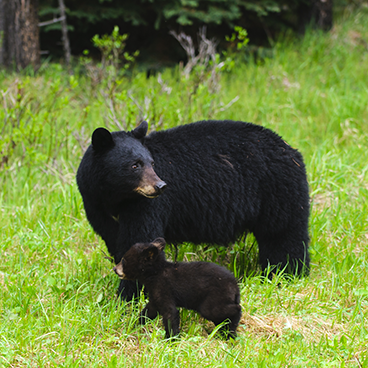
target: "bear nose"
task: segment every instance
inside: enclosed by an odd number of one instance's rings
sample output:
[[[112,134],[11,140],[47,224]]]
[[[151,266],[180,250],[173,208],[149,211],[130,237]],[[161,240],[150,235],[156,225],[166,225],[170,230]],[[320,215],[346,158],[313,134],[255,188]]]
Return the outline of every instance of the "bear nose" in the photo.
[[[155,189],[158,193],[162,193],[166,187],[167,185],[164,181],[160,181],[155,185]]]

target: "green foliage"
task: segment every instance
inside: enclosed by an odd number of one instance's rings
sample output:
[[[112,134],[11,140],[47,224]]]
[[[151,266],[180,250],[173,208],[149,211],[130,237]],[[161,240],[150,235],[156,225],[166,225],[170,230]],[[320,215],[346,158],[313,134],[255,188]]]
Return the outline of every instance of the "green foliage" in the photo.
[[[170,29],[176,29],[180,26],[197,28],[204,25],[226,25],[231,28],[238,24],[243,24],[249,28],[258,24],[257,31],[261,28],[281,30],[297,27],[297,7],[306,0],[259,0],[255,1],[245,0],[208,0],[204,1],[194,0],[126,0],[122,1],[116,0],[65,0],[70,35],[78,35],[78,41],[71,36],[72,44],[76,50],[88,42],[91,34],[102,33],[110,30],[111,24],[118,24],[131,34],[135,32],[141,34],[143,26],[145,34],[155,33],[159,36],[158,30],[166,32]],[[59,14],[57,0],[40,0],[39,13],[41,21],[46,21]],[[60,23],[55,23],[41,28],[41,32],[45,33],[55,30],[60,30]],[[54,47],[55,43],[50,34],[49,38],[41,38],[45,44],[45,48]]]
[[[117,78],[114,84],[103,83],[94,85],[83,72],[71,76],[57,64],[44,64],[37,76],[14,75],[0,72],[0,133],[1,137],[0,246],[0,365],[30,367],[144,367],[149,366],[178,367],[330,367],[367,366],[368,264],[367,240],[368,228],[368,167],[367,163],[368,129],[367,53],[368,19],[366,12],[358,12],[337,23],[332,34],[310,33],[301,41],[288,37],[276,43],[272,58],[237,66],[228,74],[219,73],[220,90],[214,95],[201,83],[189,104],[179,69],[165,70],[161,75],[148,78],[143,74]],[[143,118],[148,118],[150,129],[158,130],[210,117],[251,121],[273,129],[304,155],[308,173],[312,206],[310,226],[312,268],[310,277],[286,281],[278,275],[271,281],[260,276],[257,266],[257,248],[251,236],[241,240],[228,249],[194,248],[192,244],[179,244],[178,259],[191,260],[200,259],[215,260],[246,276],[240,282],[243,315],[239,329],[239,337],[233,342],[225,342],[213,336],[214,326],[193,312],[182,310],[182,338],[171,342],[164,340],[164,331],[158,319],[143,327],[136,324],[139,311],[145,301],[144,294],[135,305],[118,302],[114,294],[119,282],[106,255],[106,246],[93,232],[87,221],[75,181],[75,172],[93,131],[98,125],[118,129],[120,123],[131,129]],[[168,256],[174,258],[176,252],[168,250]]]
[[[249,42],[248,34],[246,30],[243,28],[239,26],[235,26],[234,29],[235,33],[233,33],[231,37],[227,36],[226,37],[226,41],[230,43],[235,43],[236,41],[236,50],[239,51],[244,50],[244,49],[247,45]]]
[[[181,0],[180,2],[176,1],[166,1],[163,10],[163,14],[166,19],[175,18],[176,22],[181,25],[191,25],[195,22],[207,24],[213,23],[217,24],[226,23],[233,25],[235,20],[240,19],[244,12],[254,13],[259,17],[267,16],[270,13],[277,13],[281,12],[283,4],[276,0],[260,0],[256,1],[234,0],[229,0],[225,2],[221,0],[213,0],[203,1],[193,0],[189,1]],[[294,2],[289,2],[289,5],[294,5]]]
[[[99,49],[102,55],[102,67],[105,68],[109,65],[117,69],[121,61],[121,56],[123,56],[124,60],[122,67],[126,70],[134,61],[139,54],[138,50],[132,54],[127,53],[129,52],[124,52],[127,38],[128,38],[128,34],[119,35],[119,27],[115,26],[110,36],[106,34],[101,37],[96,34],[92,39],[93,45]]]
[[[111,35],[105,35],[100,38],[97,34],[92,39],[93,44],[101,51],[102,57],[101,63],[95,63],[88,55],[88,50],[83,51],[85,56],[80,58],[80,64],[84,69],[91,83],[91,91],[95,94],[98,86],[102,87],[99,91],[109,105],[114,121],[117,122],[116,111],[117,104],[121,96],[125,102],[126,92],[116,93],[116,91],[121,85],[127,83],[124,79],[129,68],[131,69],[139,53],[138,50],[132,54],[125,51],[125,43],[128,38],[127,34],[119,35],[119,27],[115,26]],[[129,127],[124,123],[122,127]]]
[[[222,54],[225,60],[223,64],[223,68],[228,72],[232,70],[235,67],[236,61],[240,63],[243,58],[244,60],[244,53],[239,52],[244,52],[249,42],[248,33],[245,29],[239,26],[235,26],[234,29],[235,32],[230,36],[225,36],[225,38],[228,43],[228,47],[226,51],[222,51]]]
[[[130,22],[134,25],[147,25],[151,19],[154,19],[155,28],[159,29],[164,21],[174,19],[176,23],[184,26],[193,24],[195,22],[202,24],[207,24],[212,23],[216,24],[225,23],[232,25],[235,20],[240,18],[244,12],[252,13],[259,17],[264,17],[271,13],[279,13],[286,9],[290,10],[301,0],[281,2],[278,0],[260,0],[256,1],[242,0],[209,0],[205,1],[193,0],[135,0],[125,0],[123,3],[116,0],[83,0],[76,2],[72,0],[66,0],[65,2],[68,9],[68,15],[72,18],[77,18],[85,20],[91,25],[103,20],[115,20],[121,18],[126,22]],[[58,14],[57,5],[54,0],[40,0],[40,16],[43,17]]]
[[[179,70],[181,90],[182,100],[188,108],[188,118],[191,119],[190,110],[194,100],[200,99],[208,105],[207,115],[209,119],[224,106],[219,95],[220,89],[220,78],[223,71],[229,72],[235,65],[235,60],[239,51],[243,50],[249,41],[246,30],[237,26],[235,32],[229,40],[236,45],[236,50],[232,50],[228,52],[223,52],[222,58],[217,51],[217,41],[214,39],[208,39],[206,35],[206,27],[202,27],[198,34],[198,46],[196,47],[191,37],[182,32],[178,34],[173,31],[169,32],[177,39],[187,54],[187,63],[184,67],[180,66]],[[237,98],[237,97],[228,103],[231,105]]]
[[[119,35],[119,26],[115,26],[110,36],[106,34],[101,37],[97,34],[92,38],[92,42],[95,47],[98,48],[101,53],[101,63],[95,63],[89,56],[89,50],[84,50],[84,56],[80,57],[80,64],[84,67],[95,86],[105,80],[110,85],[109,89],[116,88],[117,79],[119,75],[124,75],[127,70],[135,63],[136,58],[139,54],[139,50],[132,53],[125,51],[126,42],[128,38],[128,34]]]
[[[206,24],[211,23],[219,24],[223,22],[230,22],[241,17],[241,13],[238,0],[231,0],[226,2],[226,4],[220,0],[211,0],[204,2],[196,1],[198,0],[186,1],[183,0],[179,2],[175,1],[167,2],[163,10],[163,14],[166,19],[174,18],[178,24],[185,26],[186,25],[192,25],[194,20],[195,21]]]
[[[42,97],[34,93],[33,88],[37,88],[38,81],[28,77],[21,79],[16,77],[9,86],[2,91],[2,98],[3,108],[0,113],[0,118],[3,122],[2,129],[2,139],[0,143],[0,160],[4,168],[9,168],[16,158],[21,158],[21,163],[30,167],[39,165],[41,162],[47,164],[56,159],[58,151],[55,147],[68,146],[67,140],[71,132],[69,129],[69,124],[66,120],[67,116],[61,117],[60,113],[70,102],[70,95],[61,92],[65,86],[61,76],[56,76],[53,80],[43,86],[45,95]],[[54,131],[58,125],[58,121],[62,121],[58,134]],[[60,135],[61,131],[65,136]],[[39,149],[42,145],[43,149]]]

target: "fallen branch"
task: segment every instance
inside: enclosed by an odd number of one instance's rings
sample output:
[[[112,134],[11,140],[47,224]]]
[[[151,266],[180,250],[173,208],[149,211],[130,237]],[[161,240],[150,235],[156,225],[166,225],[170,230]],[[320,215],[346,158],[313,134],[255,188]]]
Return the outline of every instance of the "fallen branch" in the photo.
[[[38,26],[41,27],[45,26],[59,22],[63,21],[66,17],[64,16],[62,16],[58,18],[55,18],[52,20],[38,23]]]

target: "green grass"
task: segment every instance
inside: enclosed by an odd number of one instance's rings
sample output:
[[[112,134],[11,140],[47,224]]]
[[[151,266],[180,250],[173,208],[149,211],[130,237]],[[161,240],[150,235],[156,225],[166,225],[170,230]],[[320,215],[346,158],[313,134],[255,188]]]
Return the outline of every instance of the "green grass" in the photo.
[[[338,19],[333,30],[327,34],[309,32],[302,41],[288,36],[275,45],[272,58],[240,66],[230,73],[221,75],[219,91],[215,95],[210,93],[204,81],[194,93],[194,82],[180,79],[177,71],[168,70],[163,73],[161,85],[156,75],[147,80],[142,73],[113,82],[104,80],[100,83],[84,74],[71,77],[57,65],[44,65],[42,71],[34,76],[0,74],[1,95],[0,124],[0,255],[0,367],[85,367],[160,366],[175,367],[368,367],[368,155],[368,12],[362,10]],[[179,259],[213,259],[225,264],[229,262],[239,271],[241,255],[245,260],[245,276],[240,282],[243,315],[236,342],[226,342],[213,335],[214,326],[193,312],[182,311],[182,337],[172,343],[165,340],[160,319],[142,327],[136,324],[139,310],[144,304],[143,295],[137,305],[119,303],[115,295],[119,280],[113,272],[103,243],[92,231],[86,219],[74,177],[81,157],[94,128],[100,126],[132,128],[143,118],[149,121],[151,129],[162,129],[206,118],[245,120],[264,125],[278,132],[289,143],[303,153],[307,167],[312,203],[310,226],[311,277],[287,281],[281,278],[264,282],[258,274],[256,246],[250,250],[253,239],[247,239],[245,249],[241,242],[228,251],[200,248],[196,254],[191,244],[179,246]]]

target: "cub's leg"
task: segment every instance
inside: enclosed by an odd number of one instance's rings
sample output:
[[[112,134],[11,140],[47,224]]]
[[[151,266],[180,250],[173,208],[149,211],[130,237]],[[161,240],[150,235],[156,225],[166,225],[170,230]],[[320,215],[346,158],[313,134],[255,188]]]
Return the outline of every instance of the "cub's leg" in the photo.
[[[141,324],[145,324],[147,321],[147,319],[154,319],[157,317],[158,313],[157,309],[152,302],[148,302],[147,304],[141,312],[139,318],[139,323]]]
[[[173,305],[165,307],[160,313],[163,317],[163,321],[166,333],[166,338],[170,338],[175,336],[179,334],[179,327],[180,321],[179,312],[174,304]]]

